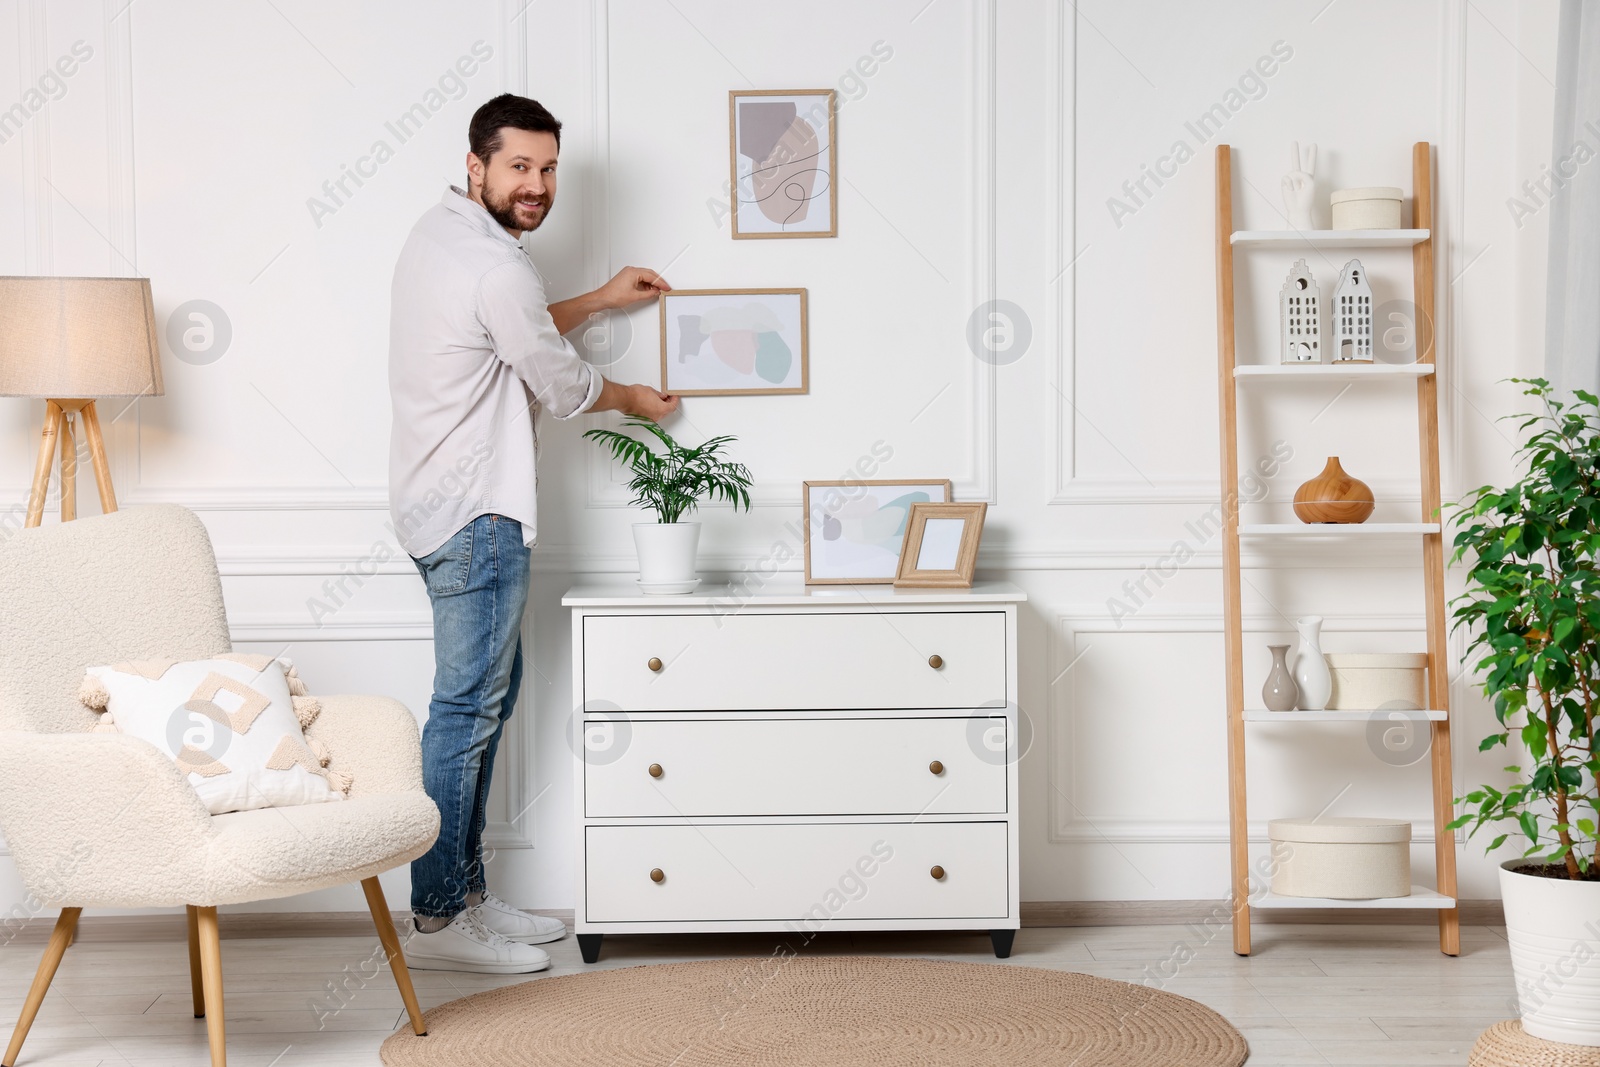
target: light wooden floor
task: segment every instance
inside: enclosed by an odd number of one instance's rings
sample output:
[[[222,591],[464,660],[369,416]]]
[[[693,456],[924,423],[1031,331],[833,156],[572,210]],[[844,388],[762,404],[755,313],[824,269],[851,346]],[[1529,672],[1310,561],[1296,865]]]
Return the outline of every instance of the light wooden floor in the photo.
[[[1477,1034],[1494,1022],[1513,1016],[1514,991],[1503,928],[1463,927],[1460,958],[1440,956],[1433,927],[1256,925],[1256,955],[1246,960],[1232,955],[1227,934],[1173,926],[1023,929],[1010,961],[994,961],[985,935],[873,934],[822,936],[805,951],[934,957],[1068,970],[1125,980],[1177,972],[1162,988],[1207,1003],[1241,1029],[1252,1046],[1251,1067],[1279,1064],[1463,1064]],[[365,938],[314,937],[223,941],[230,1064],[234,1067],[367,1067],[379,1064],[378,1045],[404,1019],[401,1003],[388,971],[372,964],[376,936]],[[88,941],[70,948],[18,1065],[205,1065],[207,1060],[204,1023],[192,1017],[185,946],[180,943]],[[720,957],[768,955],[776,942],[771,935],[607,937],[600,968]],[[0,1032],[9,1035],[40,952],[38,943],[0,946]],[[526,980],[413,971],[424,1008],[495,986]],[[584,971],[571,936],[550,946],[553,976]]]

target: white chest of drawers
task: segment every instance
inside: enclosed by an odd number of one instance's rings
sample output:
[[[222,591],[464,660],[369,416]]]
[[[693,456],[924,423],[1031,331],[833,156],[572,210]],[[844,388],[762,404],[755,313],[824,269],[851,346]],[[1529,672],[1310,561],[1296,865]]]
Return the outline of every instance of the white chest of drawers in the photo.
[[[577,586],[562,601],[573,613],[573,689],[582,719],[575,773],[578,834],[576,933],[585,961],[596,962],[605,933],[777,931],[800,945],[822,930],[989,930],[997,956],[1007,957],[1018,925],[1017,610],[1025,596],[1011,584],[979,583],[969,590],[897,590],[887,586],[810,587],[778,579],[756,593],[715,586],[687,596],[647,597],[623,581]]]

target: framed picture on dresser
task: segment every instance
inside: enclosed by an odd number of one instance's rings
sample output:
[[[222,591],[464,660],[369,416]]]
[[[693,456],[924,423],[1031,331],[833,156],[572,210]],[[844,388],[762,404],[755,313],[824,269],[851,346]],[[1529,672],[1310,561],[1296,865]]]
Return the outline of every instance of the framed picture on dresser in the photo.
[[[947,588],[966,588],[972,585],[987,506],[986,502],[969,503],[919,503],[912,506],[909,513],[894,583],[898,587]]]
[[[913,505],[951,500],[951,482],[947,479],[863,480],[807,481],[803,483],[805,584],[889,584],[895,581],[904,536]]]

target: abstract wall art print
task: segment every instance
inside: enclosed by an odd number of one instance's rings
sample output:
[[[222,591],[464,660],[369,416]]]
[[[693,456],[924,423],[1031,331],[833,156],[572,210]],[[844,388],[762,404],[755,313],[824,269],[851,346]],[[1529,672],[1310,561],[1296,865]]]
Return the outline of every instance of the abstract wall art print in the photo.
[[[662,391],[682,396],[802,394],[808,392],[807,319],[806,289],[674,290],[660,296]]]
[[[951,494],[950,480],[894,480],[804,481],[802,501],[805,512],[805,583],[810,584],[889,584],[895,579],[905,532],[913,504],[949,502]]]
[[[835,125],[836,96],[832,90],[754,90],[729,92],[731,188],[733,192],[732,231],[734,238],[834,237],[837,233]]]

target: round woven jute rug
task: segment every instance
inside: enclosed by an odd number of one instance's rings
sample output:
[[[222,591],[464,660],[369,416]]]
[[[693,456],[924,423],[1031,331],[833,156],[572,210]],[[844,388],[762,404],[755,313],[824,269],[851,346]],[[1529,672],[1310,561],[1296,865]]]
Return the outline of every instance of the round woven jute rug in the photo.
[[[1237,1067],[1247,1059],[1247,1042],[1220,1015],[1194,1001],[1150,988],[1080,974],[1002,965],[872,957],[762,958],[633,967],[536,980],[448,1002],[427,1012],[428,1036],[418,1038],[407,1028],[387,1039],[380,1053],[388,1067],[683,1066],[799,1067],[972,1065],[1114,1067]]]
[[[1527,1034],[1516,1019],[1496,1024],[1480,1035],[1469,1056],[1468,1067],[1600,1067],[1600,1047],[1583,1046],[1547,1041]]]

